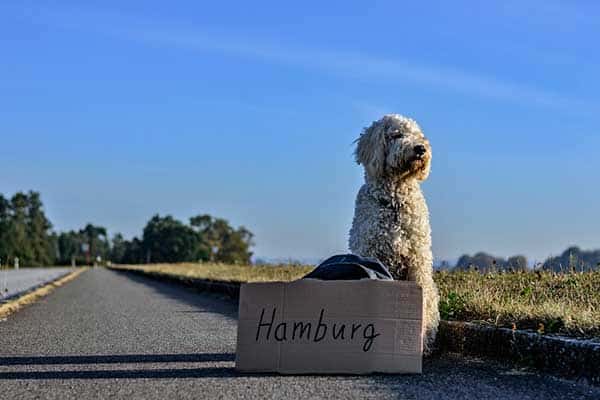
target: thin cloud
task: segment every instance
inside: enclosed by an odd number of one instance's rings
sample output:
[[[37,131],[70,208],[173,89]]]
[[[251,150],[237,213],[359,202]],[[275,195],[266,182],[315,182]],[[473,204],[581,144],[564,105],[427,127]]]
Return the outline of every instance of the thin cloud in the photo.
[[[339,76],[389,82],[417,84],[453,92],[469,96],[507,101],[528,106],[532,105],[561,110],[589,113],[598,107],[590,103],[519,83],[513,83],[499,79],[440,66],[429,66],[407,60],[389,59],[365,54],[321,49],[296,47],[245,37],[235,37],[219,32],[212,32],[193,29],[162,27],[152,21],[126,17],[96,11],[92,12],[47,10],[40,12],[36,8],[35,19],[39,23],[45,23],[66,28],[89,31],[122,39],[158,46],[174,47],[192,51],[213,52],[247,58],[264,60],[268,62],[324,71]]]
[[[263,42],[232,38],[194,31],[181,32],[158,30],[149,30],[141,31],[131,30],[126,33],[130,39],[147,41],[153,44],[170,45],[200,51],[214,51],[234,55],[261,59],[276,63],[326,71],[343,77],[358,78],[380,81],[419,84],[471,96],[502,100],[525,105],[534,105],[556,109],[584,111],[590,107],[589,103],[532,87],[448,68],[426,66],[407,61],[381,58],[363,54],[274,45]]]

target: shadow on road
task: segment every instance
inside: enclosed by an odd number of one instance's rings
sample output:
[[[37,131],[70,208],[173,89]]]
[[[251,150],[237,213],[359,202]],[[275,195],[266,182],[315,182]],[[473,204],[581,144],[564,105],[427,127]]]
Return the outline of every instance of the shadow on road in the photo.
[[[142,276],[131,272],[119,270],[108,270],[126,277],[135,282],[148,286],[160,294],[179,301],[182,301],[198,309],[197,311],[181,311],[179,312],[197,313],[208,312],[217,313],[233,319],[237,319],[237,300],[233,300],[225,295],[196,290],[176,283],[159,281],[155,279]],[[221,300],[215,303],[215,299]],[[202,296],[197,295],[201,292]]]
[[[138,354],[116,355],[92,355],[70,356],[18,356],[0,357],[0,366],[29,365],[49,365],[72,364],[108,364],[131,363],[166,363],[189,362],[230,362],[235,360],[235,354],[231,353],[206,353],[204,354]]]
[[[227,367],[209,367],[205,368],[175,369],[145,369],[123,370],[77,370],[55,371],[28,371],[0,372],[0,380],[52,380],[75,379],[145,379],[152,378],[156,379],[167,378],[213,378],[218,377],[222,378],[233,377],[240,375],[233,368]]]

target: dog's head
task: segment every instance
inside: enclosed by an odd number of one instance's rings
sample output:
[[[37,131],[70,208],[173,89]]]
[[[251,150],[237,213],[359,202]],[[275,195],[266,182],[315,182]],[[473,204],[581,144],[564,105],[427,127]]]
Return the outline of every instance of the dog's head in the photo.
[[[377,181],[388,179],[404,179],[415,178],[419,180],[424,180],[429,176],[431,157],[431,146],[418,125],[414,120],[395,114],[389,114],[376,121],[369,127],[364,129],[357,141],[357,145],[355,153],[357,163],[362,164],[365,168],[367,179]]]

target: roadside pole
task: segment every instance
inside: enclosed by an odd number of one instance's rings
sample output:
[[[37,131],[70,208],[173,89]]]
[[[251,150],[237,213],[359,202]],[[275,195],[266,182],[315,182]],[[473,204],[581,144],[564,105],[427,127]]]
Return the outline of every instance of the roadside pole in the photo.
[[[2,263],[2,259],[0,259],[0,270],[2,270],[3,274],[3,282],[1,287],[0,288],[0,297],[4,298],[6,293],[8,292],[7,283],[7,277],[8,261],[8,257],[7,259],[7,267],[3,269]]]

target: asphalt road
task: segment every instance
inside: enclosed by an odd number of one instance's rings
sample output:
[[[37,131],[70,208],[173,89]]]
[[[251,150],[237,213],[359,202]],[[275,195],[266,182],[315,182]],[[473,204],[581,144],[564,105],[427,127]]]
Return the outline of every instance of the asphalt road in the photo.
[[[236,335],[236,305],[218,296],[202,294],[180,287],[103,269],[95,269],[84,273],[37,303],[22,310],[0,323],[0,398],[34,398],[61,399],[102,398],[153,399],[176,398],[283,398],[288,399],[327,398],[472,399],[600,399],[600,389],[585,385],[514,369],[493,362],[450,356],[425,361],[423,375],[405,376],[384,375],[366,376],[307,376],[241,375],[234,370],[234,356]]]
[[[69,268],[22,268],[18,270],[0,270],[0,301],[12,297],[36,287],[57,279],[73,271]]]

